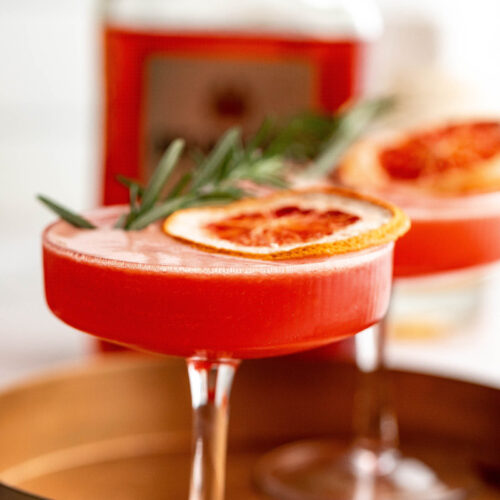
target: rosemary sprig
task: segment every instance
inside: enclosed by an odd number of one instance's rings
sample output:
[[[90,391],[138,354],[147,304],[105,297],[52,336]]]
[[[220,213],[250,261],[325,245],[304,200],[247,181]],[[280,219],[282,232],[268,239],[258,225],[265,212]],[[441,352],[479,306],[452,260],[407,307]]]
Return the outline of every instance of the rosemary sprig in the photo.
[[[162,190],[178,162],[184,148],[185,141],[181,139],[175,139],[169,146],[161,159],[148,184],[142,195],[140,207],[136,214],[141,215],[149,211],[155,205],[158,200]]]
[[[245,147],[241,138],[240,128],[234,127],[227,131],[207,155],[199,155],[192,172],[185,174],[163,199],[156,204],[128,219],[123,228],[130,230],[137,230],[145,227],[156,220],[166,217],[175,211],[184,208],[209,204],[213,205],[233,201],[251,194],[240,186],[243,180],[250,181],[256,184],[277,185],[281,187],[286,185],[284,178],[284,159],[277,156],[272,159],[266,157],[260,149],[256,149],[253,145]],[[168,177],[158,179],[153,185],[158,193],[164,190]]]
[[[362,102],[331,116],[309,113],[296,116],[281,126],[267,118],[255,135],[245,144],[238,127],[233,127],[226,132],[208,154],[190,151],[194,165],[191,171],[184,174],[168,192],[166,187],[176,169],[184,148],[184,141],[178,138],[169,145],[146,187],[134,180],[121,176],[116,179],[129,189],[130,210],[116,221],[115,227],[126,230],[138,230],[180,209],[195,206],[227,203],[253,194],[244,184],[259,184],[282,188],[287,186],[286,173],[291,163],[307,162],[309,166],[302,173],[311,176],[325,176],[333,169],[349,145],[377,118],[392,106],[392,99],[382,98]],[[77,227],[93,229],[92,223],[43,196],[39,196],[40,201],[69,223]]]
[[[62,218],[74,226],[79,228],[92,229],[97,228],[92,223],[81,216],[64,207],[61,205],[42,195],[37,195],[37,199]]]

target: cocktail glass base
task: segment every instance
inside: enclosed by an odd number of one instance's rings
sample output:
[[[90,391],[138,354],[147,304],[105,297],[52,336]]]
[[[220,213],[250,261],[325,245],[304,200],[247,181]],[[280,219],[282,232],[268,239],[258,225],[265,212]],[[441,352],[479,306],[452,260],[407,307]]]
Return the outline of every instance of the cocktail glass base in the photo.
[[[416,459],[402,456],[399,451],[389,449],[377,453],[367,448],[354,446],[347,452],[333,442],[321,441],[302,441],[285,445],[270,452],[261,458],[255,470],[255,480],[258,488],[267,494],[282,500],[462,500],[468,497],[466,489],[447,487],[428,466]]]

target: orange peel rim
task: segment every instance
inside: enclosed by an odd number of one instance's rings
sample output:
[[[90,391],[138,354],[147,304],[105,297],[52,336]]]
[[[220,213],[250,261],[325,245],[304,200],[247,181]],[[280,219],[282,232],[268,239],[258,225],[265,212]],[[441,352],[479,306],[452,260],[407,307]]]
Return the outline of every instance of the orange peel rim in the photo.
[[[253,207],[258,207],[263,200],[272,200],[296,194],[307,193],[331,193],[366,201],[389,210],[392,214],[391,219],[379,227],[345,239],[333,242],[305,244],[290,250],[272,252],[265,254],[255,253],[222,248],[198,242],[170,233],[169,226],[175,218],[184,213],[204,210],[219,211],[225,207],[195,207],[177,211],[165,219],[162,226],[164,232],[169,236],[188,244],[193,247],[210,252],[269,261],[296,259],[311,257],[324,257],[343,254],[383,245],[394,241],[408,231],[410,227],[410,220],[402,210],[390,203],[372,196],[342,187],[319,187],[300,190],[286,190],[261,198],[254,198],[237,201],[225,206],[239,207],[243,210]]]

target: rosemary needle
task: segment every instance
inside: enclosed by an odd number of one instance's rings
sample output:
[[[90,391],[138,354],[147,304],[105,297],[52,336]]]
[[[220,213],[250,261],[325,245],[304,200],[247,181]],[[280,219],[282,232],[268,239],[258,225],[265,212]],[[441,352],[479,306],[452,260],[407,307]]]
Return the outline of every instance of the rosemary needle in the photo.
[[[97,227],[86,219],[57,203],[46,197],[42,195],[37,195],[37,199],[58,215],[63,219],[74,226],[79,228],[90,229],[94,229]]]

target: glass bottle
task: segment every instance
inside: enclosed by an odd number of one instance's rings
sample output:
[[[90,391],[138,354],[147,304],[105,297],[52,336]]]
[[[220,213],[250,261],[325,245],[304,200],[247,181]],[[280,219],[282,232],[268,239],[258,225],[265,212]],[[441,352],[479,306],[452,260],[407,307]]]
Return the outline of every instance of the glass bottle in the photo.
[[[238,124],[246,134],[256,129],[265,115],[286,116],[309,109],[333,111],[347,100],[362,93],[369,43],[381,30],[381,18],[373,0],[101,0],[104,75],[103,94],[103,136],[102,201],[107,204],[127,202],[127,190],[115,181],[117,173],[145,181],[167,144],[175,137],[181,136],[202,148],[208,147],[227,127]]]

